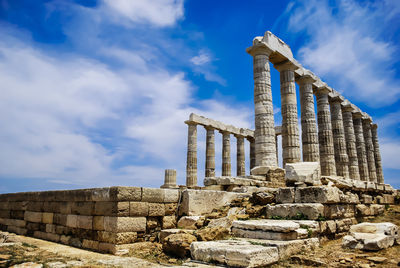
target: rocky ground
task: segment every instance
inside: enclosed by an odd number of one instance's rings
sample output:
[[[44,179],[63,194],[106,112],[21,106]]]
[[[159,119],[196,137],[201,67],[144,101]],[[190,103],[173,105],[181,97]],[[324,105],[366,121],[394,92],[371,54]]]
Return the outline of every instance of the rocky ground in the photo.
[[[148,242],[140,243],[129,253],[124,256],[115,256],[87,251],[33,238],[14,235],[10,235],[7,241],[0,241],[0,267],[96,267],[206,267],[211,267],[191,262],[186,259],[181,259],[167,255],[163,252],[161,244]],[[303,252],[271,266],[275,268],[282,267],[400,267],[400,246],[396,246],[377,252],[366,252],[358,250],[344,249],[341,246],[341,239],[322,242],[320,247],[312,252]],[[374,222],[392,222],[400,227],[400,205],[388,207],[384,214],[372,220]]]

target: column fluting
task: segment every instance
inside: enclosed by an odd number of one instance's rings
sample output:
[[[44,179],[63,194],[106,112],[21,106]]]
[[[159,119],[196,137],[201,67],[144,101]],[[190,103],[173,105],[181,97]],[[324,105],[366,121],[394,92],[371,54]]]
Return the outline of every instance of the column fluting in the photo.
[[[367,162],[366,148],[364,138],[362,122],[362,114],[358,111],[357,111],[353,113],[353,122],[355,135],[356,139],[356,143],[358,162],[360,178],[363,181],[369,181],[368,163]]]
[[[255,166],[256,161],[255,156],[255,139],[253,138],[248,138],[248,139],[250,146],[250,170],[254,168]]]
[[[239,135],[235,135],[237,142],[237,158],[236,169],[237,176],[245,176],[245,152],[244,137]]]
[[[367,159],[369,176],[369,181],[373,182],[377,182],[377,178],[374,153],[374,148],[372,139],[371,126],[372,120],[368,117],[364,117],[362,120],[366,150]]]
[[[161,186],[161,188],[178,188],[177,184],[176,183],[176,170],[172,169],[166,169],[165,172],[164,185]]]
[[[189,187],[197,186],[197,124],[193,122],[188,121],[184,122],[188,125],[188,141],[187,156],[186,177],[186,186]]]
[[[222,176],[231,176],[231,167],[230,142],[230,134],[231,133],[223,131],[225,132],[221,132],[223,136],[222,146]]]
[[[372,135],[372,139],[374,147],[374,153],[376,169],[377,181],[382,184],[384,183],[383,169],[382,166],[380,150],[379,145],[378,137],[377,132],[377,128],[378,128],[377,124],[372,124],[371,131]]]
[[[205,127],[207,132],[206,137],[206,154],[205,173],[205,177],[215,177],[215,133],[214,128],[210,127]]]

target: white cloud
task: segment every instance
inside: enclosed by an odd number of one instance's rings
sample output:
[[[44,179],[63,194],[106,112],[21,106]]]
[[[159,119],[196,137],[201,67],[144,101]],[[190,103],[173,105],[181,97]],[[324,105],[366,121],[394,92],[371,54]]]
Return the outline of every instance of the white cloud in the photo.
[[[400,98],[400,88],[398,79],[395,79],[393,66],[394,62],[393,55],[398,49],[398,44],[387,41],[383,38],[385,27],[389,22],[386,15],[393,11],[390,1],[375,2],[375,5],[366,3],[362,5],[352,0],[334,1],[338,6],[334,9],[326,0],[320,1],[312,0],[310,1],[296,1],[297,5],[287,11],[290,16],[288,28],[297,32],[305,31],[309,38],[307,43],[298,52],[299,61],[325,79],[332,82],[331,85],[341,91],[347,96],[366,103],[371,106],[376,107],[392,104]]]
[[[177,20],[181,19],[184,15],[183,0],[153,0],[149,1],[145,0],[103,0],[104,7],[114,19],[118,20],[123,24],[127,19],[130,23],[139,24],[148,23],[160,27],[167,26],[171,26],[175,24]],[[122,17],[125,21],[121,20]]]
[[[211,60],[211,59],[210,55],[203,51],[202,50],[198,56],[196,56],[192,57],[190,61],[194,64],[197,65],[203,65],[210,62]]]

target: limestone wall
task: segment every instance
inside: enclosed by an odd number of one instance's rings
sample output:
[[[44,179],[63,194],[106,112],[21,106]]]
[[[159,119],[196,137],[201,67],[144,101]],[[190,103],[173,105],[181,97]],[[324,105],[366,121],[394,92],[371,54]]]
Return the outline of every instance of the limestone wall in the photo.
[[[79,247],[105,252],[116,253],[124,248],[128,244],[140,241],[154,241],[161,229],[176,228],[176,212],[181,192],[177,189],[158,189],[135,187],[109,187],[102,188],[60,191],[33,192],[6,194],[0,195],[0,230],[12,232]]]

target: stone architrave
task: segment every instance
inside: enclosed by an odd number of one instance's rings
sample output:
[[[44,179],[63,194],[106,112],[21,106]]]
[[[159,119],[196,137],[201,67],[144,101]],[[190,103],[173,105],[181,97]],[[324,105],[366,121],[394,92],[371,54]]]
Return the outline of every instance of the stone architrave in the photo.
[[[318,126],[318,133],[320,153],[321,175],[331,176],[336,174],[336,170],[334,154],[333,136],[332,131],[331,117],[330,113],[328,95],[331,90],[325,85],[324,85],[316,89],[317,108]]]
[[[368,165],[369,177],[369,181],[373,182],[377,182],[376,167],[375,165],[374,148],[372,139],[371,126],[372,121],[369,116],[367,116],[362,119],[363,130],[364,134],[364,138],[366,149],[367,161]]]
[[[347,153],[346,143],[342,112],[341,103],[344,99],[340,95],[336,94],[330,99],[332,129],[334,145],[335,156],[336,170],[338,176],[342,176],[348,178],[349,178],[349,161]]]
[[[255,142],[255,158],[256,162],[254,166],[259,167],[263,166],[270,167],[277,167],[274,120],[272,97],[269,58],[272,51],[266,44],[258,39],[254,39],[253,46],[246,50],[249,54],[253,56],[254,89],[255,117],[255,130],[254,134]]]
[[[237,142],[237,176],[245,176],[245,154],[244,137],[239,135],[235,135]]]
[[[172,169],[167,169],[166,168],[165,173],[164,185],[161,186],[161,188],[178,188],[177,184],[176,183],[176,170]]]
[[[273,66],[280,72],[281,98],[282,129],[282,146],[283,164],[300,162],[301,158],[300,151],[300,144],[298,124],[297,103],[296,93],[295,76],[294,71],[299,67],[289,61],[284,62]]]
[[[186,182],[186,186],[189,187],[197,186],[197,124],[190,121],[185,121],[185,122],[188,126],[188,146],[187,153]]]
[[[230,145],[230,133],[225,131],[222,132],[223,137],[222,146],[223,144],[222,151],[222,176],[231,176],[231,164]]]
[[[362,116],[361,112],[357,111],[353,112],[353,120],[354,130],[356,138],[356,143],[358,162],[360,178],[363,181],[369,181],[368,163],[367,162],[366,148],[364,138],[362,122]]]
[[[206,160],[205,173],[205,177],[215,177],[215,133],[214,128],[210,127],[205,127],[207,132],[206,139]]]
[[[250,170],[254,168],[255,166],[255,139],[253,138],[248,138],[248,139],[250,146]]]
[[[375,159],[376,171],[377,179],[378,183],[382,184],[384,183],[384,179],[382,166],[381,157],[378,139],[377,130],[378,127],[377,124],[372,124],[371,131],[372,135],[372,139],[374,147],[374,155]]]
[[[342,103],[342,108],[343,122],[345,134],[347,152],[349,160],[349,175],[351,179],[356,180],[360,180],[360,177],[358,164],[358,160],[356,144],[356,139],[354,129],[352,112],[354,109],[352,105],[346,101]]]
[[[300,97],[301,109],[301,116],[302,138],[302,153],[304,162],[320,162],[319,147],[317,127],[314,104],[313,85],[315,81],[311,76],[306,74],[295,81],[299,84]]]

